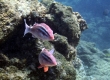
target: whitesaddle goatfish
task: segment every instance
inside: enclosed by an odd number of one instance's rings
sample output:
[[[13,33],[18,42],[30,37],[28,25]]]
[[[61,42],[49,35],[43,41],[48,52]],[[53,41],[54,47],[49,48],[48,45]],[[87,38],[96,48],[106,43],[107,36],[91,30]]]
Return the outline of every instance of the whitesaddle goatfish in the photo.
[[[53,32],[49,26],[44,23],[39,23],[41,24],[37,23],[36,23],[32,26],[28,26],[26,22],[26,19],[24,19],[25,24],[25,28],[24,37],[25,35],[25,34],[30,33],[32,34],[32,37],[42,39],[40,40],[45,40],[49,41],[50,40],[54,40],[54,36]]]
[[[44,47],[39,55],[39,60],[40,66],[37,68],[41,68],[44,67],[44,72],[47,72],[48,70],[48,66],[56,66],[57,64],[55,57],[53,56],[54,50],[55,49],[53,49],[49,51],[46,49]]]

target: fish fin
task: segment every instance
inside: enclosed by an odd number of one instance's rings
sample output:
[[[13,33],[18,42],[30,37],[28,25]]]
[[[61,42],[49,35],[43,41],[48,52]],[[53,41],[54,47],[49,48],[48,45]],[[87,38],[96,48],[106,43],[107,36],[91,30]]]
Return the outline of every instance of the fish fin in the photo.
[[[33,26],[37,24],[36,21]]]
[[[33,35],[32,36],[33,38],[37,38]]]
[[[25,34],[29,33],[29,27],[26,22],[26,19],[24,19],[25,27],[25,29],[23,37],[25,36]]]
[[[46,50],[44,49],[46,48],[42,48],[42,51]]]
[[[47,72],[49,67],[47,66],[44,67],[44,72]]]
[[[54,53],[54,48],[49,51],[52,55]]]

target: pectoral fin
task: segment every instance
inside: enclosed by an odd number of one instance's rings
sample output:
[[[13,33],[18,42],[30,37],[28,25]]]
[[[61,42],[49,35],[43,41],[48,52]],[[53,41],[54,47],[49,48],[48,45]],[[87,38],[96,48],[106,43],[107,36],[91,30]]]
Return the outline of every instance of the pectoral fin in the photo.
[[[44,72],[47,72],[48,70],[48,66],[45,66],[44,68]]]

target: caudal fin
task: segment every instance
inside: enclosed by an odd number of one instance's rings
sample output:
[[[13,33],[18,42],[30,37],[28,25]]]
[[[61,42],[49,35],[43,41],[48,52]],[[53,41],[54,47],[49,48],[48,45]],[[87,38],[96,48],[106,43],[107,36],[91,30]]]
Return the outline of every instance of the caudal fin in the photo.
[[[25,29],[23,37],[25,36],[25,34],[29,33],[29,27],[26,22],[26,19],[24,19],[25,27]]]

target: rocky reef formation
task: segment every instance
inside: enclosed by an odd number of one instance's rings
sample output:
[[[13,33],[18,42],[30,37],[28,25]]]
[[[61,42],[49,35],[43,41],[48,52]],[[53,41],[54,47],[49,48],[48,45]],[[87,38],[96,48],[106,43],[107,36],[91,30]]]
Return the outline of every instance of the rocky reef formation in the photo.
[[[77,54],[76,47],[80,39],[81,32],[87,28],[87,25],[85,21],[78,12],[74,12],[71,7],[63,5],[54,1],[46,0],[42,0],[42,2],[40,2],[36,0],[11,0],[13,1],[7,0],[1,0],[0,3],[0,79],[5,80],[11,80],[9,79],[16,80],[65,80],[76,80],[76,71],[74,67],[73,62],[76,58],[76,52]],[[27,35],[23,37],[25,27],[24,24],[24,17],[26,20],[28,25],[33,25],[36,21],[36,23],[40,23],[43,22],[50,26],[53,31],[55,34],[55,40],[50,42],[46,41],[45,42],[38,39],[31,38],[31,34],[27,34]],[[44,48],[44,47],[48,49],[55,48],[55,56],[57,60],[58,64],[57,66],[49,68],[49,71],[45,73],[44,74],[43,69],[36,68],[40,65],[38,61],[38,56],[42,48]],[[77,61],[74,63],[77,64]],[[49,3],[48,5],[46,4]]]
[[[83,41],[80,41],[80,45],[79,43],[78,48],[77,52],[78,50],[78,55],[81,60],[82,60],[84,65],[83,64],[84,68],[83,70],[84,70],[86,75],[83,74],[83,75],[85,78],[81,80],[109,80],[110,72],[109,73],[110,69],[109,67],[110,63],[110,49],[106,49],[102,51],[98,49],[95,45],[95,43]],[[81,73],[80,71],[79,73]]]

